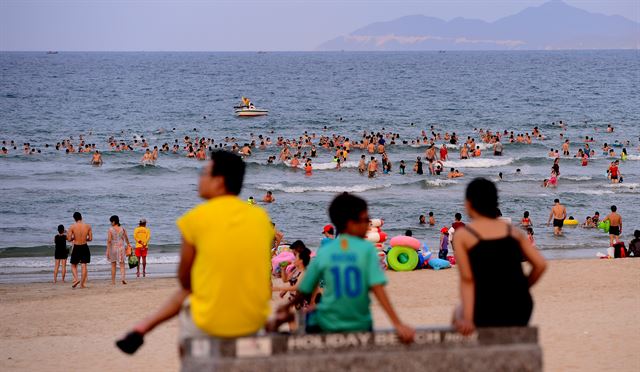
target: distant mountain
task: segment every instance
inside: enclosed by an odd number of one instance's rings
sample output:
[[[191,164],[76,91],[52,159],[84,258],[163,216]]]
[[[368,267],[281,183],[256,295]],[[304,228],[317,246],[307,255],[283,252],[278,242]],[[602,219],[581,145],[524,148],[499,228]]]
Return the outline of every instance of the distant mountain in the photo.
[[[457,18],[447,21],[422,15],[415,15],[403,17],[387,22],[376,22],[359,29],[350,34],[330,40],[320,45],[317,50],[379,51],[436,50],[543,50],[566,49],[640,49],[640,23],[635,22],[621,16],[609,16],[593,13],[568,5],[560,0],[552,0],[540,6],[528,8],[514,15],[503,18],[491,23],[480,20]]]

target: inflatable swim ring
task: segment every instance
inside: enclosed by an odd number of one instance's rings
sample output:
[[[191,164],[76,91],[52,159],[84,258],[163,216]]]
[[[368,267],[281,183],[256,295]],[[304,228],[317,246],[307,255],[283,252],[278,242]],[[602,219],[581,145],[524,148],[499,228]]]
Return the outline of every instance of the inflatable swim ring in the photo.
[[[409,247],[415,249],[413,250],[418,250],[421,248],[421,244],[419,240],[415,238],[407,236],[395,236],[397,237],[393,237],[390,241],[390,244],[392,247],[399,246]]]
[[[411,271],[415,269],[419,263],[418,254],[416,250],[412,248],[400,246],[396,246],[391,248],[387,255],[387,262],[389,267],[395,271]]]
[[[371,230],[369,231],[368,231],[366,236],[365,239],[366,240],[373,243],[378,243],[380,240],[380,234],[376,231]]]
[[[564,219],[563,225],[566,226],[577,226],[579,223],[579,221],[574,219],[573,220],[569,219],[565,220]]]
[[[607,221],[602,222],[602,221],[598,223],[598,229],[604,230],[602,231],[608,234],[610,226],[610,221],[607,220]]]
[[[370,226],[375,227],[379,227],[383,226],[384,222],[382,219],[371,219],[370,222]]]

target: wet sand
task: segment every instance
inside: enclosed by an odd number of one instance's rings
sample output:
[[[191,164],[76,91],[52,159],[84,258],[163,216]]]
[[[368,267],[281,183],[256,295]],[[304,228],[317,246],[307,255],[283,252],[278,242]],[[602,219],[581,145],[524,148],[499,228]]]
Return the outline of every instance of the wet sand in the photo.
[[[0,285],[0,370],[11,371],[89,370],[94,371],[133,370],[139,371],[178,370],[179,364],[176,342],[177,322],[173,319],[146,337],[144,346],[132,357],[121,353],[113,343],[137,320],[159,306],[177,286],[176,279],[132,279],[127,285],[112,286],[106,281],[89,281],[90,289],[72,290],[69,283],[44,283]],[[600,259],[550,261],[548,271],[532,292],[536,303],[532,324],[539,326],[546,371],[640,371],[640,355],[634,351],[640,340],[640,323],[636,319],[640,309],[640,259],[602,260]],[[436,271],[426,270],[403,273],[389,272],[388,291],[396,308],[404,320],[413,325],[419,326],[447,324],[458,298],[457,270]],[[373,309],[376,328],[387,328],[390,324],[375,301]]]

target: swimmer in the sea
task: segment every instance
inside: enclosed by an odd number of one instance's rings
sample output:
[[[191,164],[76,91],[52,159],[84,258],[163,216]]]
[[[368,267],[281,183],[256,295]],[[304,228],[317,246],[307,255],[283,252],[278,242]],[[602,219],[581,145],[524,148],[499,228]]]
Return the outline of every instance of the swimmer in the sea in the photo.
[[[147,148],[141,160],[141,163],[144,165],[149,165],[153,164],[153,157],[151,151],[148,149]]]
[[[273,196],[272,191],[267,191],[262,201],[265,203],[271,203],[275,202],[275,198]]]
[[[103,163],[102,157],[100,152],[97,149],[92,156],[91,164],[95,166],[101,166]]]

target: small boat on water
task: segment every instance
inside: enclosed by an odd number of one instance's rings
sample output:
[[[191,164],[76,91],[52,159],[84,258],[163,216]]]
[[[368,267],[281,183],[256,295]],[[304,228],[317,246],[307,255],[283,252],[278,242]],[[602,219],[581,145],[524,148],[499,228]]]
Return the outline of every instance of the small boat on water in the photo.
[[[268,114],[268,110],[254,107],[254,105],[248,98],[242,97],[242,104],[239,106],[234,106],[235,114],[239,117],[249,117],[264,116]]]

